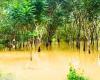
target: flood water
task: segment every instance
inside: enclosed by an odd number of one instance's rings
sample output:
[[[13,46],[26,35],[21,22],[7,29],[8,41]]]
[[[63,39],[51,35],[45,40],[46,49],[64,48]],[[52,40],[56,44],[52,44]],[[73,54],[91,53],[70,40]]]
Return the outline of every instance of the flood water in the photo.
[[[3,73],[9,73],[13,75],[13,78],[9,80],[67,80],[67,75],[69,68],[70,65],[72,65],[76,68],[75,69],[82,73],[91,80],[100,80],[100,58],[99,51],[97,52],[95,51],[90,54],[86,53],[88,52],[79,51],[75,49],[70,49],[69,46],[61,45],[59,48],[57,45],[53,45],[52,49],[46,50],[47,49],[42,49],[41,52],[38,53],[33,50],[34,51],[4,51],[0,52],[0,72]],[[32,56],[33,60],[31,62],[30,59],[31,54],[32,52]]]

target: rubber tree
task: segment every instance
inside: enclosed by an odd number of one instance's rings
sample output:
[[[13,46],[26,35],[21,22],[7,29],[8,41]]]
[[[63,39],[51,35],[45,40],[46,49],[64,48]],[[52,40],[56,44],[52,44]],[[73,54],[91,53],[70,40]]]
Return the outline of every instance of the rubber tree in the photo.
[[[13,33],[18,37],[19,37],[20,40],[18,41],[22,41],[18,43],[20,43],[20,49],[22,47],[23,49],[24,44],[23,46],[24,42],[24,38],[23,38],[25,33],[29,30],[29,31],[33,29],[32,27],[35,27],[32,25],[34,20],[34,15],[32,14],[33,8],[32,10],[31,2],[26,0],[24,0],[20,3],[18,0],[16,1],[15,1],[10,4],[9,5],[8,9],[7,9],[9,13],[8,14],[11,21],[12,19],[13,23],[14,24],[12,24],[14,28],[15,32]]]
[[[48,10],[48,16],[50,19],[49,23],[48,21],[47,30],[47,42],[51,47],[52,42],[52,38],[54,34],[55,34],[58,27],[62,25],[63,21],[63,17],[62,19],[63,13],[62,12],[61,5],[62,3],[56,0],[55,1],[53,0],[47,0],[48,2],[48,7],[47,12]],[[52,5],[52,6],[51,7],[51,5]]]
[[[72,38],[72,32],[71,34],[72,30],[72,25],[73,21],[72,20],[73,16],[71,15],[73,10],[72,7],[73,9],[72,1],[70,0],[66,0],[62,1],[62,8],[64,16],[64,23],[62,24],[64,24],[66,36],[65,35],[67,43],[71,42]]]
[[[7,0],[1,0],[0,7],[0,12],[1,10],[0,15],[0,34],[2,42],[1,42],[3,46],[4,44],[4,46],[9,48],[10,51],[11,47],[11,44],[10,46],[11,38],[12,38],[11,35],[13,32],[13,27],[11,25],[12,23],[9,19],[8,14],[7,16],[8,11],[6,9],[8,5],[8,3],[12,0],[5,1]]]
[[[91,41],[92,46],[94,46],[94,41],[96,38],[96,43],[97,49],[98,51],[98,31],[97,20],[98,22],[97,17],[99,16],[100,12],[100,1],[98,0],[90,0],[88,1],[84,0],[84,4],[85,6],[84,5],[85,9],[86,14],[85,12],[86,16],[85,17],[87,23],[88,21],[87,26],[88,27],[89,25],[89,29],[87,30],[89,30],[88,37],[88,45],[89,43],[88,48],[89,48],[88,51],[90,54],[90,39]]]
[[[75,19],[75,23],[77,27],[77,31],[76,44],[77,49],[80,49],[80,46],[81,36],[82,22],[82,16],[83,4],[82,0],[77,0],[75,1],[73,0],[73,7],[74,5],[73,10],[73,14]]]

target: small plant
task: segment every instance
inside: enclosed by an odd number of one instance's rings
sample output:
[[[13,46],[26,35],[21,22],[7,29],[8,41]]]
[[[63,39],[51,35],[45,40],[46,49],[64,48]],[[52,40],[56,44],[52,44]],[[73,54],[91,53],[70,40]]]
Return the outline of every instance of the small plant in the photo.
[[[70,67],[69,72],[67,76],[67,79],[70,80],[89,80],[87,78],[80,74],[78,74],[76,70],[72,67]]]

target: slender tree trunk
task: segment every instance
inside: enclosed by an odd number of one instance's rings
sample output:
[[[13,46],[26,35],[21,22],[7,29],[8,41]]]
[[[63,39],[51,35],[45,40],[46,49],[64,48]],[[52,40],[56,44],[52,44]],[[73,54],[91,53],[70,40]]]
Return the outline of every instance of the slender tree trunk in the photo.
[[[98,52],[98,43],[99,39],[98,38],[98,34],[96,32],[96,48]]]
[[[79,11],[77,15],[76,13],[76,23],[78,31],[77,32],[76,45],[77,49],[81,50],[80,49],[80,36],[81,24],[81,13]]]
[[[91,41],[90,36],[90,29],[88,27],[88,53],[90,54],[91,53],[90,48]]]
[[[83,40],[83,50],[85,53],[86,49],[86,40],[87,42],[86,33],[85,24],[84,22],[83,29],[84,33]]]
[[[76,44],[77,49],[81,50],[80,49],[80,27],[79,29],[77,37]]]
[[[86,37],[84,35],[83,46],[83,50],[85,53],[86,49]]]
[[[96,32],[96,48],[98,52],[99,42],[98,31],[99,31],[98,28],[97,20],[98,19],[94,20],[94,25]]]
[[[74,49],[74,37],[73,39],[73,42],[72,43]]]
[[[92,50],[94,50],[94,43],[93,32],[91,32],[91,42]]]

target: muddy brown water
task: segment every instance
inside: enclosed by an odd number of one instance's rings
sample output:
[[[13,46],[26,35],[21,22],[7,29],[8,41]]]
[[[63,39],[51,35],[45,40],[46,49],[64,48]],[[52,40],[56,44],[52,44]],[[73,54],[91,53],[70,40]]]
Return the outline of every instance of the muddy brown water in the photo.
[[[89,78],[89,80],[100,80],[100,58],[99,51],[97,52],[95,51],[90,54],[89,55],[86,51],[85,53],[81,51],[77,51],[76,49],[70,49],[69,46],[61,47],[65,45],[63,45],[59,47],[57,46],[53,46],[52,49],[49,50],[43,49],[42,50],[40,53],[35,52],[34,50],[32,51],[4,51],[0,52],[0,72],[6,73],[10,73],[14,75],[14,79],[12,80],[67,80],[67,75],[69,68],[70,65],[73,65],[78,72],[85,74],[83,75]],[[31,54],[32,52],[32,56],[33,60],[31,62],[30,59]]]

